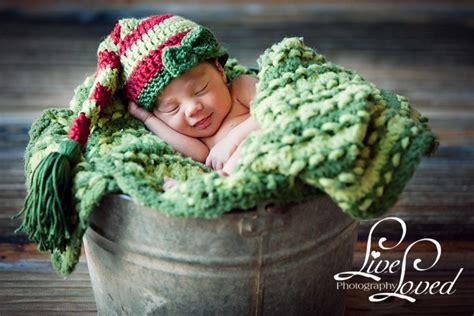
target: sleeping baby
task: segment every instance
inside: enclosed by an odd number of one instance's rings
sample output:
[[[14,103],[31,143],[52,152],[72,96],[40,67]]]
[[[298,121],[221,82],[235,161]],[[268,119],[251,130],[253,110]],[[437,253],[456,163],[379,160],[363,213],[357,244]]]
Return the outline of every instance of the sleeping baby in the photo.
[[[194,66],[178,77],[170,81],[157,97],[151,112],[146,111],[133,102],[129,102],[129,113],[144,123],[149,130],[164,140],[177,151],[197,161],[202,162],[222,175],[229,175],[233,170],[239,156],[239,146],[249,133],[259,128],[249,111],[250,105],[255,93],[257,79],[249,75],[240,75],[229,82],[222,66],[217,58],[203,61]],[[173,180],[165,178],[165,188],[173,184]]]

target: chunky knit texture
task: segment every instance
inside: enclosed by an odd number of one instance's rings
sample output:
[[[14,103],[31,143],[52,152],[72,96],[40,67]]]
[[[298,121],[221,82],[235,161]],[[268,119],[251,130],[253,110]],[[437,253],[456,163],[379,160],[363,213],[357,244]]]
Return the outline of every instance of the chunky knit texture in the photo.
[[[69,128],[69,140],[65,140],[53,151],[42,158],[29,179],[27,196],[20,214],[25,218],[18,230],[27,233],[29,238],[38,243],[40,250],[64,249],[70,234],[71,227],[76,225],[77,218],[69,211],[72,207],[71,184],[72,178],[70,172],[81,159],[82,150],[88,142],[91,130],[96,128],[115,93],[120,90],[129,100],[150,111],[153,107],[157,96],[172,79],[176,78],[200,62],[209,59],[218,59],[223,66],[228,58],[227,52],[221,47],[211,31],[187,19],[169,14],[165,14],[141,19],[122,19],[115,26],[113,30],[99,46],[97,68],[92,85],[88,91],[87,98],[82,99],[75,117]]]
[[[201,164],[174,152],[166,143],[146,130],[142,123],[130,117],[126,112],[123,100],[118,96],[113,96],[92,130],[85,148],[85,157],[74,169],[73,193],[77,220],[65,249],[54,249],[52,258],[54,267],[62,274],[68,274],[73,270],[80,253],[81,239],[88,225],[89,214],[105,193],[120,192],[130,195],[135,202],[174,216],[216,217],[233,209],[248,209],[264,201],[299,201],[318,194],[326,194],[335,201],[343,211],[355,218],[368,218],[380,215],[393,205],[418,164],[422,155],[432,149],[435,139],[424,118],[411,107],[405,98],[379,89],[353,72],[331,63],[304,43],[301,38],[287,38],[268,49],[258,60],[259,66],[257,92],[250,111],[262,128],[252,133],[243,143],[242,156],[234,174],[222,178]],[[30,141],[25,156],[26,174],[28,178],[44,156],[56,150],[61,142],[68,137],[67,130],[94,85],[94,79],[88,78],[77,90],[69,109],[50,109],[34,124],[30,132]],[[231,59],[224,69],[231,78],[241,73],[251,73]],[[183,182],[168,191],[162,192],[163,176],[170,176]]]

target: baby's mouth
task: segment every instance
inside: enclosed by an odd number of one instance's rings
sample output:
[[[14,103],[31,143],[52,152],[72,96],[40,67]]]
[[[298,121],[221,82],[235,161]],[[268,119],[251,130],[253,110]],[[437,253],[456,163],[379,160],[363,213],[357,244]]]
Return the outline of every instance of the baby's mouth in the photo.
[[[194,124],[193,127],[200,129],[204,129],[208,127],[211,123],[212,113],[211,114]]]

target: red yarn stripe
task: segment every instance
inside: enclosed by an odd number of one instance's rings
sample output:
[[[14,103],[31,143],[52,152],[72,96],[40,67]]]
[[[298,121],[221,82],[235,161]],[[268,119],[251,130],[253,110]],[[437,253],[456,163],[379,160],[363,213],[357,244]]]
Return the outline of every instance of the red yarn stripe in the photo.
[[[156,25],[173,16],[173,14],[165,14],[157,16],[153,16],[145,20],[138,24],[136,28],[130,33],[126,35],[121,44],[120,49],[120,55],[123,55],[126,51],[129,48],[136,42],[142,38],[143,34],[145,34]]]
[[[110,52],[112,51],[104,50],[106,51],[102,51],[98,52],[98,68],[100,69],[104,69],[108,65],[113,69],[118,69],[121,65],[119,57],[115,52]]]
[[[162,60],[161,58],[163,49],[168,46],[175,46],[181,44],[182,38],[191,30],[185,30],[187,31],[180,32],[169,38],[163,45],[159,45],[156,49],[151,51],[149,55],[142,60],[138,62],[136,66],[128,78],[125,87],[125,92],[130,101],[135,101],[145,86],[162,68]]]
[[[80,144],[81,147],[84,147],[87,142],[87,141],[89,134],[90,120],[86,117],[84,112],[80,112],[79,116],[74,120],[70,128],[69,133],[69,138],[76,141]]]
[[[101,109],[102,110],[106,107],[110,100],[112,93],[111,89],[109,87],[101,85],[101,84],[97,82],[89,97],[89,99],[97,100],[96,101],[96,103]]]
[[[120,41],[121,25],[118,23],[117,23],[114,28],[110,35],[111,38],[114,44],[117,45]]]

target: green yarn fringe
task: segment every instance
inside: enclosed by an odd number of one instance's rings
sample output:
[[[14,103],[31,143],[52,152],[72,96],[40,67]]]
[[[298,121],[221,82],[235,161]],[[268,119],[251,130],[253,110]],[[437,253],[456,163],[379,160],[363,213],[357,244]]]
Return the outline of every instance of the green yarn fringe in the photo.
[[[243,144],[242,157],[235,173],[227,177],[220,177],[205,166],[175,152],[164,142],[146,130],[142,123],[130,117],[119,95],[114,96],[97,125],[92,131],[84,152],[84,159],[73,168],[72,191],[75,215],[68,242],[64,248],[58,247],[52,251],[53,267],[63,275],[72,272],[80,254],[82,236],[87,228],[89,215],[105,194],[113,192],[129,194],[135,202],[173,216],[215,217],[234,209],[247,209],[267,200],[286,202],[299,201],[318,194],[326,194],[337,203],[341,210],[355,218],[368,218],[379,216],[392,206],[413,174],[422,156],[433,147],[436,139],[430,130],[426,119],[410,106],[406,99],[390,92],[381,90],[355,73],[328,61],[298,38],[287,38],[268,49],[258,60],[259,67],[257,91],[251,111],[262,128],[251,134]],[[30,141],[25,154],[25,170],[29,182],[41,158],[53,151],[67,138],[68,128],[87,96],[93,81],[88,78],[77,88],[69,109],[51,109],[46,111],[30,130]],[[231,59],[224,68],[230,79],[240,74],[252,72]],[[163,176],[173,177],[182,182],[166,192],[162,192]]]
[[[79,144],[72,140],[68,140],[61,143],[58,152],[52,152],[42,159],[32,174],[28,188],[28,193],[23,208],[17,216],[23,216],[23,222],[16,232],[20,231],[27,233],[29,239],[37,243],[39,251],[52,251],[56,249],[64,250],[69,239],[71,227],[74,223],[75,219],[75,212],[71,203],[72,199],[70,188],[71,187],[72,173],[71,171],[75,164],[79,161],[81,153]]]

